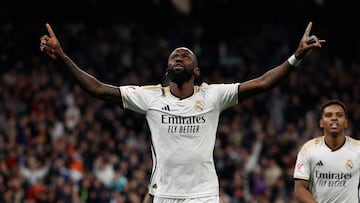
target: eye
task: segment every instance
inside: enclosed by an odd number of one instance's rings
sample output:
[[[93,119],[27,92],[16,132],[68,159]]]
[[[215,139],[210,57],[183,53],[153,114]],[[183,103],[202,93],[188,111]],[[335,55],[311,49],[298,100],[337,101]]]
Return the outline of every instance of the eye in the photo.
[[[332,113],[324,113],[324,117],[331,117],[332,115]]]
[[[343,113],[337,113],[337,117],[341,118],[345,116],[344,115]]]
[[[181,56],[184,58],[188,59],[192,58],[189,56],[191,55],[185,54]]]

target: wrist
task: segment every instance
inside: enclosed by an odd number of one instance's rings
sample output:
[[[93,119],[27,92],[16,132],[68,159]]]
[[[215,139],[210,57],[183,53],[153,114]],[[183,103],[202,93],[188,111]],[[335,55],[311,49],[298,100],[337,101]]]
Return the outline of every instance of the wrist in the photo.
[[[295,67],[299,66],[302,60],[303,59],[298,59],[294,56],[296,55],[295,54],[291,55],[288,59],[289,64],[294,67]]]

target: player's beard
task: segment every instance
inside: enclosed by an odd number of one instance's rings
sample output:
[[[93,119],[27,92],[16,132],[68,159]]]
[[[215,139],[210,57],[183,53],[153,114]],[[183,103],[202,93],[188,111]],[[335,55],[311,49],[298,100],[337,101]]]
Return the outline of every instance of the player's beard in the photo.
[[[171,81],[177,84],[179,85],[177,86],[182,86],[184,83],[189,81],[192,77],[192,72],[188,71],[185,69],[177,71],[172,68],[169,68],[168,71],[168,76],[170,80]]]

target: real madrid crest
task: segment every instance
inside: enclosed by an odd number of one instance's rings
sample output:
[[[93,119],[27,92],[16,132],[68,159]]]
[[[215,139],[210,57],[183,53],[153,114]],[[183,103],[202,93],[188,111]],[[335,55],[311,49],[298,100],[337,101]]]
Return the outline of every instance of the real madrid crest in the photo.
[[[346,163],[346,167],[349,171],[350,170],[352,169],[354,165],[352,160],[348,159]]]
[[[203,111],[203,102],[198,100],[199,101],[195,101],[195,107],[194,107],[197,112],[199,112]]]

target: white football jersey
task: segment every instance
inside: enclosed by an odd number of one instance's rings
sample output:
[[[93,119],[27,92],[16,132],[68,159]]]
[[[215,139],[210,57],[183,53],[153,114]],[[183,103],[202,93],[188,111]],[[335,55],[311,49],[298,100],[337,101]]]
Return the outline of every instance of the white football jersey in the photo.
[[[324,136],[321,136],[308,141],[304,144],[298,154],[296,164],[294,170],[294,179],[301,179],[309,181],[309,190],[317,201],[320,203],[348,203],[359,202],[360,159],[360,143],[359,141],[347,136],[346,141],[342,147],[336,150],[330,149],[325,143]]]
[[[168,198],[189,198],[218,195],[219,191],[218,177],[215,168],[213,155],[219,118],[219,114],[225,109],[238,103],[238,89],[239,83],[229,84],[213,84],[209,85],[204,83],[200,86],[194,86],[194,94],[190,97],[184,99],[180,99],[171,94],[169,87],[162,87],[161,85],[151,86],[121,86],[120,89],[124,108],[132,110],[139,113],[145,114],[151,132],[152,148],[152,154],[154,163],[149,188],[150,193],[156,196]]]

